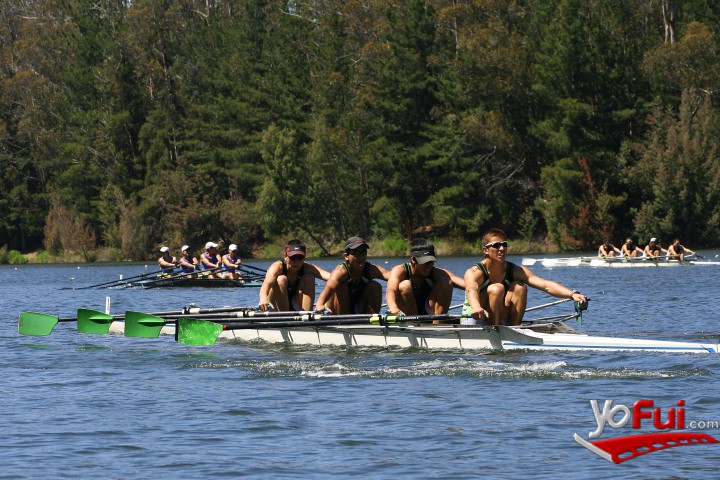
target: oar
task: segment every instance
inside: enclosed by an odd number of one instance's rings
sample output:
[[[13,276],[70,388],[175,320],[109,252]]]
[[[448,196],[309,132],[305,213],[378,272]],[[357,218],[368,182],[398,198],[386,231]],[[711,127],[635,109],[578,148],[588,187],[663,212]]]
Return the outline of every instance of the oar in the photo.
[[[264,273],[263,274],[267,273],[267,271],[268,270],[264,269],[250,265],[243,264],[241,268],[241,272],[243,268],[244,269],[249,269],[254,270],[260,272]]]
[[[123,320],[126,316],[123,314],[109,315],[99,311],[87,309],[78,309],[76,317],[61,318],[53,315],[35,312],[22,312],[19,317],[18,328],[19,333],[23,335],[40,336],[50,335],[58,322],[78,322],[77,329],[79,333],[107,334],[112,321]],[[195,307],[185,307],[181,310],[150,313],[150,315],[166,318],[178,318],[188,315],[210,315],[223,312],[235,312],[243,310],[252,310],[257,307],[245,306],[229,307],[202,309]]]
[[[447,320],[464,318],[463,315],[438,315],[399,316],[387,315],[361,315],[364,319],[357,318],[353,315],[342,315],[324,316],[330,318],[322,319],[323,315],[315,315],[321,320],[306,321],[294,319],[298,317],[288,317],[288,321],[254,322],[232,323],[222,324],[187,318],[177,320],[176,340],[180,343],[191,345],[213,345],[222,331],[228,330],[277,328],[311,327],[374,324],[381,324],[386,326],[400,322],[431,322],[435,320]]]
[[[202,319],[192,319],[206,323],[224,324],[229,327],[236,325],[272,325],[279,327],[289,322],[296,326],[312,326],[317,322],[331,322],[323,325],[333,325],[333,322],[345,322],[339,324],[359,324],[366,323],[386,325],[397,322],[431,322],[435,320],[451,320],[465,318],[461,315],[451,315],[447,314],[435,315],[400,316],[373,314],[325,315],[310,312],[304,312],[303,316],[294,314],[271,318],[263,322],[248,320],[238,323],[236,317],[213,317]],[[151,338],[157,338],[164,326],[191,319],[187,317],[181,317],[173,319],[168,319],[147,313],[127,311],[125,315],[125,335],[130,337]]]
[[[23,335],[40,336],[50,335],[55,326],[58,322],[72,322],[77,321],[77,328],[79,333],[107,334],[111,323],[118,318],[99,311],[84,309],[79,309],[77,318],[60,318],[56,316],[34,312],[22,312],[19,317],[18,328],[18,332]]]
[[[563,299],[552,302],[545,304],[539,305],[534,307],[526,308],[526,312],[548,307],[564,303],[573,300],[570,298],[566,298],[568,299]]]
[[[77,290],[109,286],[109,285],[126,283],[127,281],[161,273],[164,271],[159,269],[158,271],[148,272],[141,274],[125,278],[99,284],[88,286],[83,287],[79,287],[73,288]]]
[[[169,280],[174,280],[193,275],[197,275],[201,277],[206,273],[215,272],[222,269],[224,267],[220,266],[212,269],[202,270],[195,272],[178,272],[178,273],[160,278],[142,285],[143,287],[148,289],[157,287],[163,283]]]

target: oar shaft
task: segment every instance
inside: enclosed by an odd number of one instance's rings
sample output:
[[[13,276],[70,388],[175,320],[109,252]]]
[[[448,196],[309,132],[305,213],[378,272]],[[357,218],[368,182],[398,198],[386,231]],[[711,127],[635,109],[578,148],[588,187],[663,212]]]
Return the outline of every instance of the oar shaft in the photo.
[[[370,319],[361,320],[356,318],[342,318],[345,316],[333,316],[332,319],[311,320],[311,321],[296,320],[256,322],[251,322],[229,323],[223,325],[223,330],[250,329],[263,329],[280,328],[333,326],[349,325],[378,324]],[[403,317],[387,317],[388,323],[425,321],[442,320],[461,318],[463,316],[433,315],[424,315],[426,316]]]
[[[89,286],[83,287],[79,287],[76,289],[87,289],[101,287],[116,284],[120,284],[125,283],[129,280],[137,279],[156,274],[164,272],[162,270],[157,270],[159,271],[148,272],[121,279],[111,281]]]

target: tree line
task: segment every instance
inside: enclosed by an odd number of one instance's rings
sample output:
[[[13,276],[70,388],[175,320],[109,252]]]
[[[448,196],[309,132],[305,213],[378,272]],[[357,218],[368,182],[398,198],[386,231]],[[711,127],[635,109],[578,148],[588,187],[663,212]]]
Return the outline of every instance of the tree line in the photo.
[[[502,226],[514,239],[547,240],[566,250],[594,248],[602,237],[684,238],[695,246],[716,245],[720,234],[720,138],[716,92],[720,70],[716,32],[720,22],[720,4],[711,0],[282,0],[12,0],[0,3],[0,246],[11,249],[84,250],[103,245],[130,259],[145,258],[161,244],[203,244],[208,238],[236,243],[245,256],[255,246],[279,238],[299,237],[321,248],[355,234],[376,238],[450,237],[472,242],[489,226]]]

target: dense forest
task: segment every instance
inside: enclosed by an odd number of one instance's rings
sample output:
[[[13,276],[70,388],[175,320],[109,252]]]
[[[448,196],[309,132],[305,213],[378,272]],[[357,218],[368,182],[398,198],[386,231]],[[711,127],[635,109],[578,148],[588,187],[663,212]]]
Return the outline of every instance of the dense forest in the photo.
[[[259,244],[297,236],[321,249],[355,233],[371,238],[446,237],[472,242],[488,227],[501,226],[514,238],[548,241],[565,250],[595,248],[602,237],[669,240],[678,235],[695,246],[717,245],[720,234],[720,106],[715,95],[720,73],[717,32],[720,22],[720,2],[707,0],[107,0],[5,0],[0,3],[0,247],[22,251],[115,249],[119,258],[144,259],[160,245],[203,244],[210,239],[237,243],[245,256]]]

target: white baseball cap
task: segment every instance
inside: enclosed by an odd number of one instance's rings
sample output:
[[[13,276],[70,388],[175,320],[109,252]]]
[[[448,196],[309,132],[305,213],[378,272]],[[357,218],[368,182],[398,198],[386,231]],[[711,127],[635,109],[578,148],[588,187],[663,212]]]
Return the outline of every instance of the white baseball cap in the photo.
[[[190,249],[191,248],[187,245],[184,245],[181,249],[182,253],[183,252]]]
[[[212,242],[207,242],[205,246],[205,248],[206,250],[212,248],[216,248],[219,246],[216,243]]]
[[[233,244],[231,244],[228,248],[228,250],[232,251],[236,251],[238,249],[237,245]]]
[[[169,252],[170,251],[169,247],[165,246],[164,246],[160,248],[160,252],[165,253],[165,252]]]
[[[658,239],[654,237],[650,239],[650,243],[658,241],[656,240]]]

